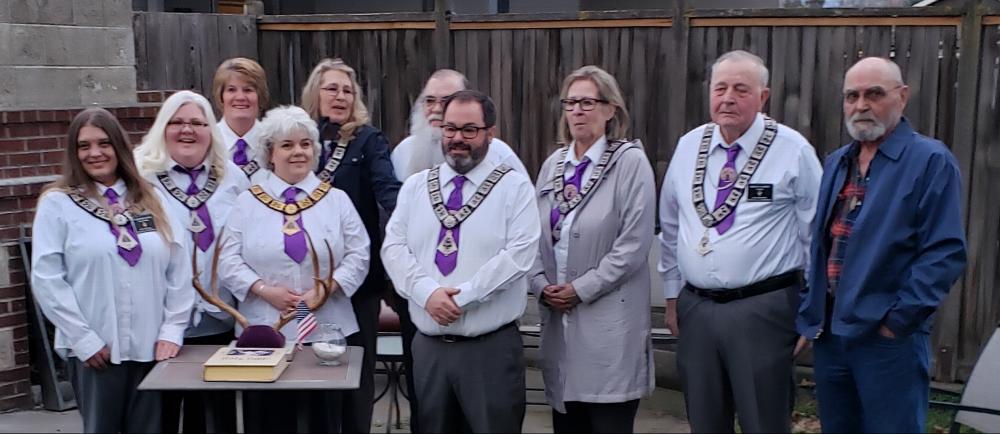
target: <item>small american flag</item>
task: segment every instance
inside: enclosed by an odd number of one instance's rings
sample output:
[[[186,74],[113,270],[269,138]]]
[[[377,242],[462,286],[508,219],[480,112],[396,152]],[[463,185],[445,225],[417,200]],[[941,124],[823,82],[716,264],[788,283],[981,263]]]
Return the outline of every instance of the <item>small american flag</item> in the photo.
[[[315,330],[318,324],[314,315],[309,309],[305,302],[306,301],[300,301],[296,308],[296,318],[298,322],[297,329],[297,335],[296,342],[301,343],[311,332]]]

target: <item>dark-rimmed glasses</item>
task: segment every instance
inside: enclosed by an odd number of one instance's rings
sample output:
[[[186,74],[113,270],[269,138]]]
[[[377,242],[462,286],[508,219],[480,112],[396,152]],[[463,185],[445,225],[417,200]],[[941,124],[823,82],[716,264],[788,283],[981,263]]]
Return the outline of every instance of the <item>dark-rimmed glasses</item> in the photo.
[[[589,98],[574,99],[566,98],[560,100],[562,106],[565,111],[572,111],[575,105],[579,104],[582,111],[591,111],[600,103],[607,103],[610,101],[603,99],[597,99],[587,97]]]
[[[485,130],[490,127],[482,127],[470,124],[461,127],[451,124],[442,125],[442,133],[444,137],[449,138],[455,137],[455,135],[461,130],[461,136],[466,139],[473,139],[477,137],[480,130]]]

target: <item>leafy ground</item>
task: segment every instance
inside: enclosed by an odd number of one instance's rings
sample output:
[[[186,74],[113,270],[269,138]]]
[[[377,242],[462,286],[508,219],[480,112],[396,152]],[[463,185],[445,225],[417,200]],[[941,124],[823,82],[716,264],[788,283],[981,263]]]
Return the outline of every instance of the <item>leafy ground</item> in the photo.
[[[793,420],[792,433],[821,433],[821,427],[818,416],[818,409],[814,391],[815,384],[808,380],[802,380],[798,392],[795,409],[793,413]],[[948,433],[954,412],[935,408],[931,408],[928,414],[926,433]],[[931,401],[958,402],[958,397],[952,394],[932,392],[930,397]],[[962,426],[961,433],[978,433],[978,431]]]

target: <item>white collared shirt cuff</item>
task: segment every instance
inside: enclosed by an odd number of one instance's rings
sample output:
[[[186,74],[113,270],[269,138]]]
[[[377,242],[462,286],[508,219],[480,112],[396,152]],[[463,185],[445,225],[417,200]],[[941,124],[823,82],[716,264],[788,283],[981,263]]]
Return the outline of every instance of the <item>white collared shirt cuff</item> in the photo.
[[[666,280],[663,282],[664,288],[664,295],[665,299],[677,299],[683,287],[683,280]]]
[[[82,361],[86,361],[102,349],[106,345],[102,339],[94,332],[89,332],[73,346],[72,350],[75,357]]]
[[[429,278],[423,278],[415,282],[413,289],[411,292],[411,300],[424,309],[427,301],[431,295],[441,285]]]
[[[470,283],[466,282],[461,284],[456,287],[460,292],[453,297],[454,302],[461,308],[465,307],[476,300],[475,295]]]

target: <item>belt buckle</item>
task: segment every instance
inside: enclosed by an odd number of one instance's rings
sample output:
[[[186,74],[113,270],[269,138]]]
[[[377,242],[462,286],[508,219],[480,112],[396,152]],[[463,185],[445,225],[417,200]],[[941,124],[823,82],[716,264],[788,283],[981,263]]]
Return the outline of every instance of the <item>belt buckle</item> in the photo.
[[[454,343],[458,341],[453,335],[441,335],[441,340],[446,343]]]

